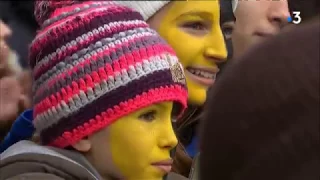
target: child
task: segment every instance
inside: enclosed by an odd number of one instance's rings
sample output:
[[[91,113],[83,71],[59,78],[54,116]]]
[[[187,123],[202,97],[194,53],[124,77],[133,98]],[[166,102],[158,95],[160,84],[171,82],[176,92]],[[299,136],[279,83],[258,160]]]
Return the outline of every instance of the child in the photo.
[[[154,30],[150,29],[139,13],[128,8],[116,5],[108,1],[37,1],[35,9],[36,16],[41,28],[31,46],[30,51],[30,64],[33,69],[34,81],[34,96],[33,123],[41,142],[41,146],[29,141],[20,141],[9,148],[1,154],[1,178],[6,179],[29,179],[105,179],[150,180],[160,180],[170,172],[172,163],[170,152],[178,143],[171,124],[172,116],[181,115],[186,107],[188,97],[183,69],[171,47],[162,40]]]

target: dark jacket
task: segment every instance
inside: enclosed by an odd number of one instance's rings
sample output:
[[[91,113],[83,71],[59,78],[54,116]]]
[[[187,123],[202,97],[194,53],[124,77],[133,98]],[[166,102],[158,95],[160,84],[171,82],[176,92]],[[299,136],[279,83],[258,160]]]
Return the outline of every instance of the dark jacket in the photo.
[[[102,180],[102,178],[99,174],[85,158],[83,155],[74,151],[66,150],[50,147],[40,146],[30,141],[20,141],[9,148],[0,155],[1,162],[0,165],[0,180],[22,180],[20,179],[29,180]],[[176,174],[170,173],[167,178],[169,180],[185,180],[186,178]]]

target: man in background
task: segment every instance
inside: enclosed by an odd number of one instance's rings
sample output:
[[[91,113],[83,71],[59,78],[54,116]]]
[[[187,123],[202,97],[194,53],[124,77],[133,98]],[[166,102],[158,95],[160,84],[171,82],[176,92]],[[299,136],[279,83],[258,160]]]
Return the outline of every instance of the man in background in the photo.
[[[237,57],[243,54],[247,49],[269,37],[273,36],[279,33],[288,23],[288,17],[290,17],[288,2],[288,0],[276,0],[278,1],[262,0],[259,1],[255,0],[239,0],[235,13],[236,21],[232,37],[234,51],[234,57]]]

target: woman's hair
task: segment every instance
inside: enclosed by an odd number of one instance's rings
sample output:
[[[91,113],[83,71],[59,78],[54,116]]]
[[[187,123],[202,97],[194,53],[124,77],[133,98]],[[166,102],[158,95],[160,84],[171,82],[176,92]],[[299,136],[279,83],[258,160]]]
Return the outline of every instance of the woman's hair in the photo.
[[[297,27],[290,32],[279,35],[254,48],[241,58],[231,62],[215,85],[215,88],[210,90],[204,118],[201,125],[201,139],[200,174],[201,180],[213,179],[226,180],[319,180],[319,154],[320,150],[319,141],[319,36],[320,32],[319,21]]]

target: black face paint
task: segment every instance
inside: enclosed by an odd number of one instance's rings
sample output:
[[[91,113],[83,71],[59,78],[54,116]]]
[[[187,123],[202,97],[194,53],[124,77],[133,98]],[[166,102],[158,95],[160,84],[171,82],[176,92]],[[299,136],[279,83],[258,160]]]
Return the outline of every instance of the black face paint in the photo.
[[[233,26],[235,19],[232,7],[232,0],[220,0],[220,26],[224,36],[227,50],[228,52],[228,60],[227,62],[232,58],[233,54],[233,49],[232,45],[231,34],[233,30]],[[225,64],[222,64],[220,68],[221,71],[222,69]]]

